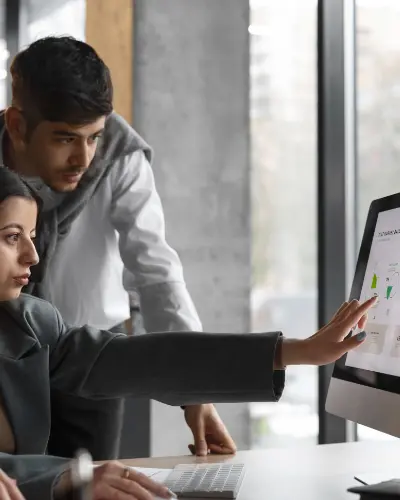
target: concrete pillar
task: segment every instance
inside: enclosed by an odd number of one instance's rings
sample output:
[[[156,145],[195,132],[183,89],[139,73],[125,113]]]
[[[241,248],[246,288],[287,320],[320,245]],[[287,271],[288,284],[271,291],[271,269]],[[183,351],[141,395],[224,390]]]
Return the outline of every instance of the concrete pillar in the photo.
[[[248,35],[249,13],[248,2],[240,0],[136,0],[134,14],[134,126],[155,148],[154,172],[166,215],[168,240],[178,251],[183,262],[188,286],[199,311],[205,330],[242,332],[250,329],[250,296],[251,274],[250,232],[249,97],[249,44]],[[152,407],[152,455],[186,453],[190,435],[185,429],[181,410],[154,403]],[[249,447],[249,421],[246,405],[221,405],[219,411],[241,450]],[[229,364],[229,352],[221,352],[221,365]],[[207,370],[206,358],[201,366],[193,366],[193,370]]]

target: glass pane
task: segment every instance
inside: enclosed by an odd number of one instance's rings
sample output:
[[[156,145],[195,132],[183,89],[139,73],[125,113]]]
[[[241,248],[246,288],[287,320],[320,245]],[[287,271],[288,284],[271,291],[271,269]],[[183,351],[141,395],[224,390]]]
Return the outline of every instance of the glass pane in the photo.
[[[4,110],[7,105],[7,66],[9,62],[9,51],[7,50],[5,28],[5,1],[3,0],[0,3],[0,110]]]
[[[399,160],[400,154],[400,62],[399,58],[400,48],[400,39],[398,35],[400,28],[400,2],[396,0],[356,0],[357,10],[357,66],[358,176],[357,183],[358,197],[357,218],[359,243],[360,243],[369,206],[372,200],[400,191],[400,180]],[[394,439],[392,437],[360,425],[358,429],[359,440],[380,439]]]
[[[251,61],[250,73],[251,89],[251,138],[252,142],[253,258],[252,323],[254,331],[282,331],[285,336],[304,338],[313,333],[317,326],[317,260],[316,205],[317,195],[316,142],[316,107],[317,99],[316,68],[317,4],[315,0],[252,0],[250,33]],[[252,427],[252,448],[282,446],[316,442],[318,429],[317,400],[317,370],[313,367],[292,367],[288,370],[286,389],[280,405],[261,403],[249,405]]]

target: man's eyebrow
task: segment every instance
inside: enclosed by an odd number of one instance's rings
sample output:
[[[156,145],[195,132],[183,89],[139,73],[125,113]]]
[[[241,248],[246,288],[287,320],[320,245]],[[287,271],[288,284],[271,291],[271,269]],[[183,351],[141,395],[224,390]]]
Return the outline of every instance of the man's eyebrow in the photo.
[[[62,130],[56,130],[52,132],[53,135],[65,137],[72,137],[79,138],[86,137],[86,134],[78,133],[80,132],[75,132],[68,130],[64,130],[60,129]],[[90,133],[90,137],[94,136],[99,135],[104,132],[104,128],[102,128],[91,134]]]

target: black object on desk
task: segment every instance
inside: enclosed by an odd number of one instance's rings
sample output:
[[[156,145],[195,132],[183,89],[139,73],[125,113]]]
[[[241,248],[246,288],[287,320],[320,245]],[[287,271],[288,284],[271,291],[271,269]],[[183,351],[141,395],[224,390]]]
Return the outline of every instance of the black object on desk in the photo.
[[[360,494],[360,500],[400,500],[400,479],[393,479],[391,480],[382,482],[375,484],[359,486],[348,489],[349,492],[356,493]]]

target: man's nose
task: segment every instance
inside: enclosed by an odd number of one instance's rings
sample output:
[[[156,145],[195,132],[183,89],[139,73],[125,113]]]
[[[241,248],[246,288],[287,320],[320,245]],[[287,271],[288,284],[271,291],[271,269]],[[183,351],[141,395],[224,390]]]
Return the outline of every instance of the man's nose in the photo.
[[[72,156],[70,161],[71,165],[76,166],[77,169],[83,170],[88,168],[92,159],[91,148],[85,144],[80,144],[74,152],[73,156]]]

